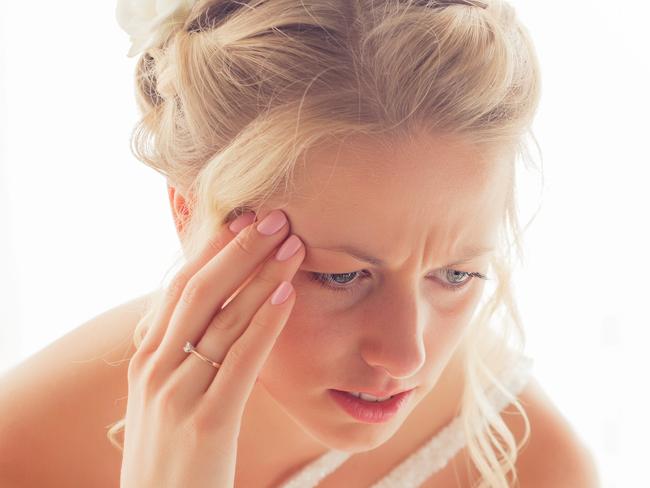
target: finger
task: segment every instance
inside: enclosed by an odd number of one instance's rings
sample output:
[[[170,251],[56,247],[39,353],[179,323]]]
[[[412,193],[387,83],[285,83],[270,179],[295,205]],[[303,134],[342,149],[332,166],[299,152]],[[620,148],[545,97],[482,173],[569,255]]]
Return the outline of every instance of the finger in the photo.
[[[291,281],[298,270],[305,256],[304,246],[297,236],[292,235],[282,245],[274,257],[266,262],[260,271],[242,291],[215,316],[200,340],[195,346],[197,351],[216,362],[222,362],[235,341],[246,331],[254,316],[274,290],[284,281]],[[195,403],[208,389],[217,373],[215,369],[194,354],[186,354],[186,358],[169,379],[175,383],[174,391],[191,403]],[[280,260],[278,256],[285,258]]]
[[[241,420],[246,403],[257,378],[287,321],[295,303],[295,291],[290,282],[284,281],[268,298],[253,317],[250,324],[236,342],[230,348],[218,371],[214,380],[210,385],[198,409],[202,418],[222,422],[224,418]],[[277,304],[270,303],[280,288],[289,293],[284,302]],[[219,409],[213,407],[217,404],[221,405]]]
[[[160,346],[155,354],[158,368],[163,377],[167,377],[183,362],[187,354],[183,349],[186,342],[197,343],[203,335],[209,324],[225,302],[233,293],[287,236],[289,229],[288,221],[282,210],[273,210],[256,225],[251,225],[241,232],[199,270],[194,275],[187,283],[173,312]],[[268,229],[275,232],[269,235],[262,233]]]
[[[165,303],[159,310],[138,350],[142,354],[155,351],[160,345],[171,316],[180,296],[189,280],[201,268],[218,252],[222,249],[240,232],[254,222],[255,216],[254,212],[247,212],[238,217],[229,224],[225,224],[219,228],[217,232],[205,245],[200,253],[193,259],[187,262],[176,274],[168,287],[163,291],[164,295],[162,299]]]

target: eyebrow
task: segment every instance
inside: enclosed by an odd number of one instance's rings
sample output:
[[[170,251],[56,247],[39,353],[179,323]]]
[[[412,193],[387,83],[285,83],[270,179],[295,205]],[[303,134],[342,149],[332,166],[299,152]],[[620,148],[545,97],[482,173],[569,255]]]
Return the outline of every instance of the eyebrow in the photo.
[[[347,253],[359,260],[377,266],[385,266],[386,263],[381,259],[370,255],[362,250],[350,245],[338,245],[340,246],[328,247],[319,247],[314,249],[321,249]],[[475,258],[489,253],[495,250],[493,247],[485,246],[472,246],[465,249],[461,256],[460,260],[450,263],[444,266],[453,266],[465,263]]]

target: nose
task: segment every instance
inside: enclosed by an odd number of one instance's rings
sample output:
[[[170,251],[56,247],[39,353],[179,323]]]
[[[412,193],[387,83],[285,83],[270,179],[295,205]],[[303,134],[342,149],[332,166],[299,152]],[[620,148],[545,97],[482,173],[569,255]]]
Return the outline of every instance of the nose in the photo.
[[[395,292],[379,306],[372,307],[373,312],[364,317],[364,333],[359,352],[367,364],[379,369],[383,369],[392,377],[398,379],[406,378],[416,375],[423,365],[426,358],[424,339],[426,314],[418,302],[417,296],[403,291],[398,296]]]

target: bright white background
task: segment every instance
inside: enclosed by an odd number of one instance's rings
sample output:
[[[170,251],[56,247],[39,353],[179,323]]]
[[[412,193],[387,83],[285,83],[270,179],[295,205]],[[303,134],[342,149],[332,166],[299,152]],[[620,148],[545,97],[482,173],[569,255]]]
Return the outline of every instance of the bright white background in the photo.
[[[528,353],[535,358],[535,375],[595,456],[605,488],[635,486],[646,481],[647,443],[650,433],[648,388],[650,323],[647,313],[650,241],[647,212],[650,207],[648,158],[650,65],[647,2],[632,0],[613,8],[611,1],[573,2],[513,2],[536,44],[543,71],[543,97],[534,129],[543,151],[546,183],[541,210],[526,237],[527,264],[517,275],[517,293],[528,334]],[[0,373],[101,312],[155,288],[178,249],[163,177],[135,160],[128,149],[128,137],[137,117],[131,83],[135,60],[127,58],[128,39],[114,21],[114,2],[62,2],[0,2]],[[525,218],[540,202],[534,174],[521,199]]]

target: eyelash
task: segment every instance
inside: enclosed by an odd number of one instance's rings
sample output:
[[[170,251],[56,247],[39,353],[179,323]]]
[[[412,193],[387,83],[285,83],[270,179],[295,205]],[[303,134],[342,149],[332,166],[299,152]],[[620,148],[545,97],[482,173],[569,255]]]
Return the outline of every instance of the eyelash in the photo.
[[[364,273],[364,275],[359,280],[355,280],[350,283],[355,283],[367,279],[369,274],[366,270],[343,273],[334,273],[334,274],[310,272],[309,275],[311,280],[318,282],[321,286],[327,289],[338,292],[347,292],[349,293],[355,291],[356,285],[351,286],[343,285],[332,285],[329,283],[335,283],[332,279],[332,277]],[[482,274],[477,272],[465,272],[446,268],[441,271],[448,272],[450,271],[467,275],[469,278],[464,281],[460,284],[453,285],[446,283],[441,283],[442,286],[454,292],[458,292],[465,288],[469,282],[471,282],[474,277],[481,279],[488,280],[489,278]]]

